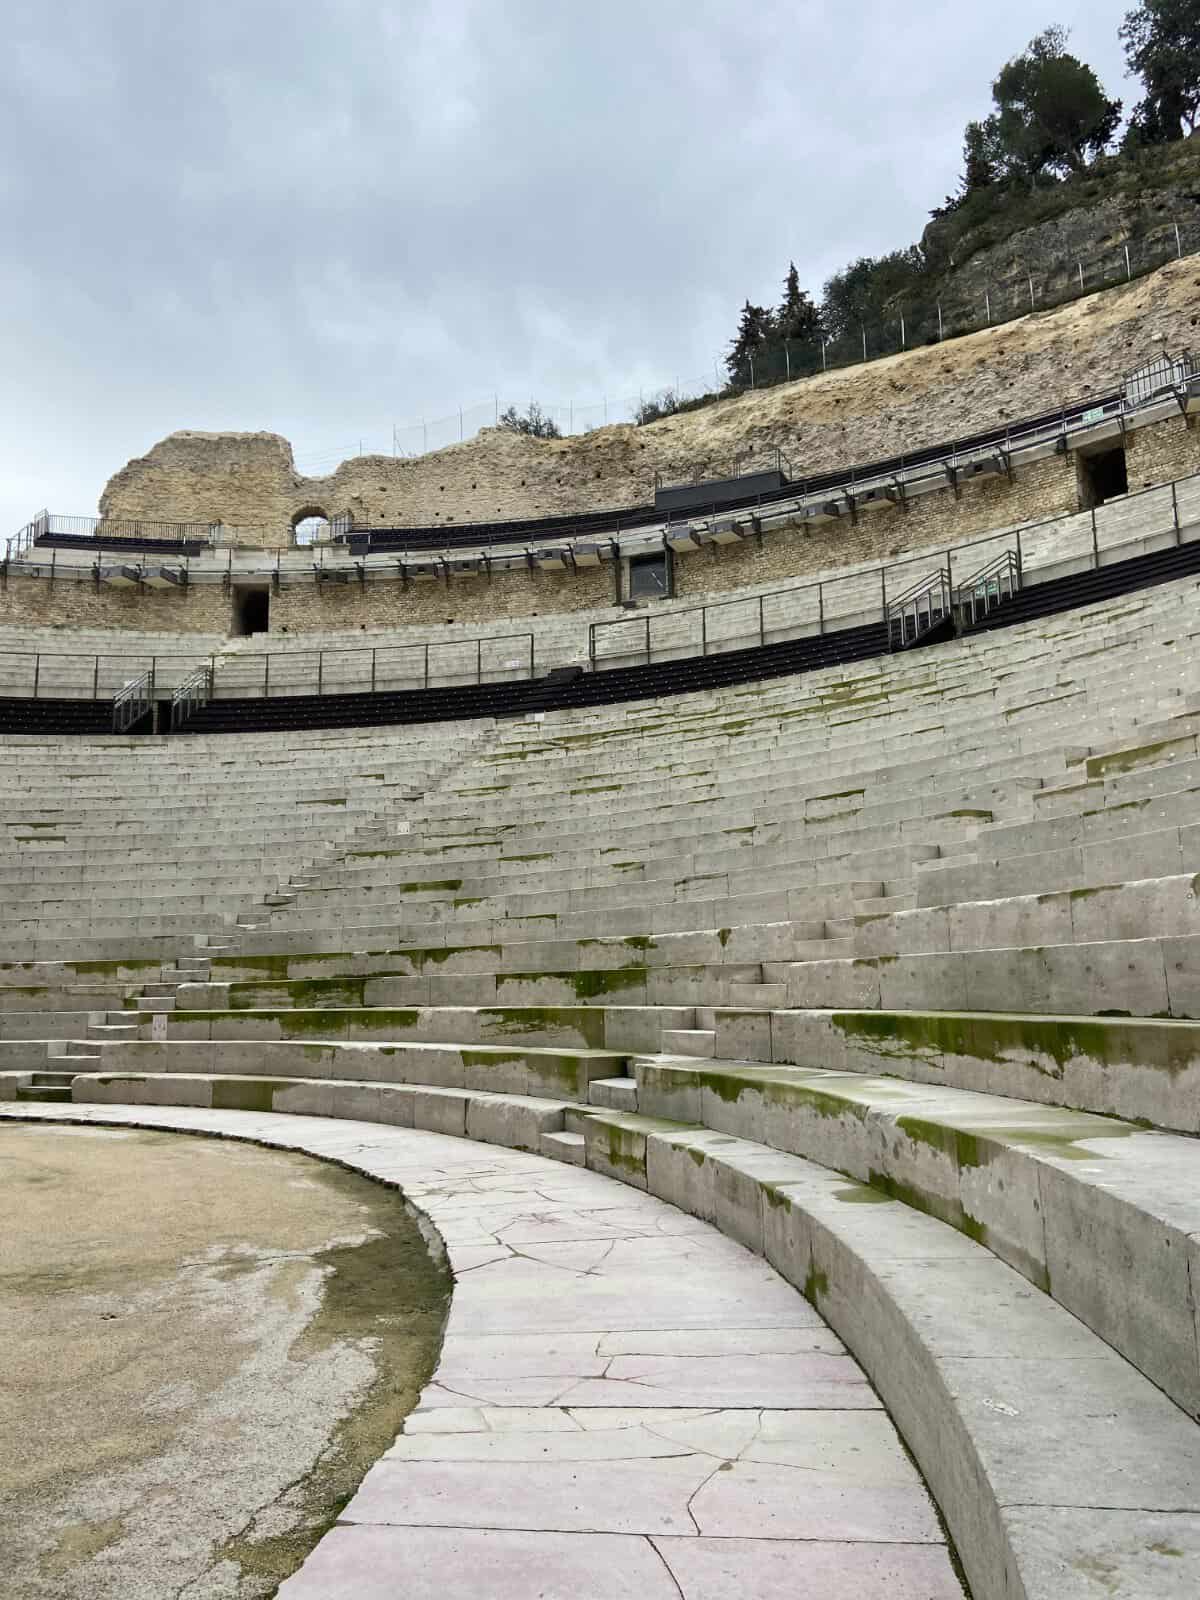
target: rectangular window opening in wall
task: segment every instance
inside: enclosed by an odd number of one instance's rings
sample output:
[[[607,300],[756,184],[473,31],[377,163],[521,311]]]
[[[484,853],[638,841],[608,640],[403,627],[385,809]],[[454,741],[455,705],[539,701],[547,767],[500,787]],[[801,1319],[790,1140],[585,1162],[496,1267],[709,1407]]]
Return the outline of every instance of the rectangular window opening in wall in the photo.
[[[631,599],[669,598],[673,592],[670,552],[665,551],[630,557],[628,571],[629,585],[628,594]]]
[[[238,638],[267,632],[269,628],[270,594],[268,589],[239,588],[234,590],[233,599],[232,634]]]
[[[1126,454],[1123,444],[1112,448],[1078,456],[1079,496],[1081,509],[1091,509],[1128,492]]]

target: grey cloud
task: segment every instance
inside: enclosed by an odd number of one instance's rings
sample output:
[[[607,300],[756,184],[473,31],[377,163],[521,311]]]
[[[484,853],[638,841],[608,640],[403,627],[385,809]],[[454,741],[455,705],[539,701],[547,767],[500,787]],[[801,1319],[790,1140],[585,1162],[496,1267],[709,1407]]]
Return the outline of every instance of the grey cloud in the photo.
[[[10,4],[0,74],[0,285],[5,363],[0,531],[10,532],[39,506],[89,511],[108,472],[174,427],[274,428],[294,438],[303,461],[332,457],[358,440],[385,449],[392,425],[488,398],[595,401],[706,373],[729,336],[742,297],[773,298],[791,256],[812,288],[852,257],[909,242],[956,179],[962,123],[986,109],[988,83],[1003,58],[1054,17],[1029,0],[986,9],[922,0],[908,7],[712,0],[616,0],[589,8],[537,0],[438,0],[437,4],[254,0],[187,8],[71,0],[57,6]],[[1126,0],[1056,8],[1113,92],[1124,92],[1116,31]]]

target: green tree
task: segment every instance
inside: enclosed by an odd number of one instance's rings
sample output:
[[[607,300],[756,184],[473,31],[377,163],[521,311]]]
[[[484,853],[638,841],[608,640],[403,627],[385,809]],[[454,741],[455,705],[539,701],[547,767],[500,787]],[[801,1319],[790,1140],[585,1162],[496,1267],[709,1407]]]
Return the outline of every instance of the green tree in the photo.
[[[1185,123],[1190,133],[1195,131],[1200,110],[1200,4],[1195,0],[1145,0],[1142,5],[1128,13],[1119,31],[1130,72],[1140,77],[1147,93],[1133,113],[1130,132],[1131,142],[1138,144],[1165,142],[1182,138]]]
[[[556,439],[561,437],[561,430],[548,414],[544,412],[537,402],[531,401],[526,412],[520,414],[514,406],[509,406],[499,419],[499,426],[504,429],[524,435],[544,439]]]
[[[754,305],[747,300],[740,315],[738,330],[725,361],[731,384],[740,387],[752,387],[757,380],[758,372],[763,366],[763,357],[774,330],[774,313],[763,307]]]
[[[784,283],[783,300],[775,316],[775,336],[780,341],[814,342],[819,336],[819,313],[807,292],[801,289],[795,263],[791,262]]]
[[[870,329],[897,318],[899,309],[906,298],[920,291],[926,271],[925,257],[920,247],[914,245],[878,258],[862,257],[829,279],[824,287],[821,310],[821,323],[831,339],[858,338],[862,327]]]
[[[1055,25],[1033,39],[1025,52],[1009,61],[992,84],[996,109],[994,131],[997,149],[1008,170],[1034,180],[1045,173],[1082,173],[1089,157],[1101,153],[1112,138],[1120,118],[1121,102],[1107,98],[1093,70],[1066,50],[1067,32]]]

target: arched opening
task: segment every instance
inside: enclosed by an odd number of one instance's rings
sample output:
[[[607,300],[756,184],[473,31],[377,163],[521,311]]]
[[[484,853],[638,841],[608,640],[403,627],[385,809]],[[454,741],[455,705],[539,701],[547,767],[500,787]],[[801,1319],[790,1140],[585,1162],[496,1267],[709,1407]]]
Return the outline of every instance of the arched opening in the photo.
[[[293,544],[297,546],[306,546],[328,539],[330,534],[330,519],[321,507],[304,507],[292,517]]]

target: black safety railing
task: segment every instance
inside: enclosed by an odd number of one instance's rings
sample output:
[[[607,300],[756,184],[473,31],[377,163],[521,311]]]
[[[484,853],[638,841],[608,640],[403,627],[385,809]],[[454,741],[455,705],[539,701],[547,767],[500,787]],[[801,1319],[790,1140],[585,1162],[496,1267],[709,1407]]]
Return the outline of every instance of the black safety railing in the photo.
[[[155,674],[152,667],[121,688],[113,699],[112,730],[114,734],[124,734],[152,710],[154,703]]]

